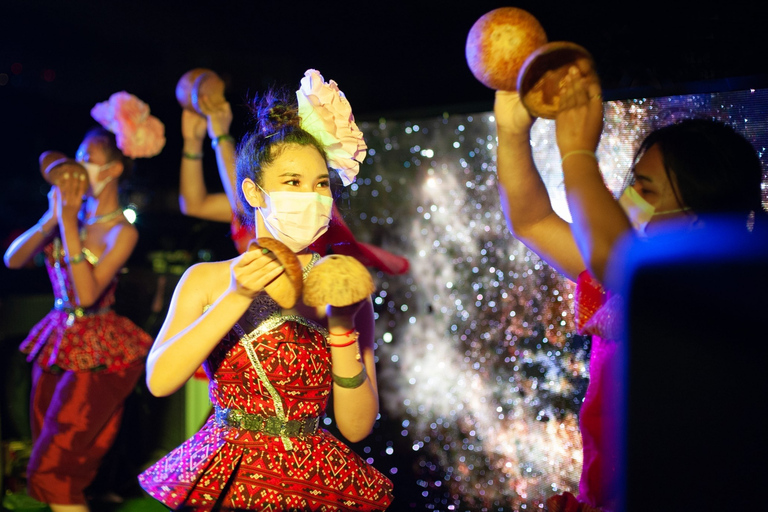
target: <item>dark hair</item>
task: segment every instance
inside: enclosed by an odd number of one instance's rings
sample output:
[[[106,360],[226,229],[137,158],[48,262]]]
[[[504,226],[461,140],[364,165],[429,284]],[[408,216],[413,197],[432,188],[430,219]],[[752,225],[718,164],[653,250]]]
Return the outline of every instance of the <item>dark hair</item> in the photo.
[[[698,213],[713,213],[762,212],[761,186],[763,171],[758,155],[751,143],[729,126],[721,122],[708,119],[688,119],[657,129],[647,136],[636,153],[635,161],[655,144],[661,152],[666,174],[670,182],[677,185],[675,195],[680,203]]]
[[[117,145],[115,134],[101,126],[97,126],[90,129],[85,135],[83,141],[91,138],[99,140],[109,162],[116,161],[120,161],[123,165],[124,170],[119,179],[121,185],[130,178],[135,164],[134,159],[125,156]]]
[[[294,96],[284,89],[272,89],[260,97],[256,97],[248,104],[256,126],[244,136],[237,149],[236,164],[238,195],[242,205],[242,221],[249,226],[253,226],[253,209],[248,207],[241,186],[244,179],[249,178],[259,185],[263,183],[262,170],[276,159],[288,145],[313,146],[327,163],[327,157],[323,145],[313,136],[301,128],[297,102]]]

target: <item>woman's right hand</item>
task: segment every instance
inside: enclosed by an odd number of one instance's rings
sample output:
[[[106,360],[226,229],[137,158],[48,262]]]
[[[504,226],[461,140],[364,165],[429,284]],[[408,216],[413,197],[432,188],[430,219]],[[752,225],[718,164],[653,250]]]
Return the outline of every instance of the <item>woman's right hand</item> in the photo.
[[[502,130],[513,135],[524,135],[527,137],[534,120],[522,104],[518,91],[505,91],[497,90],[495,94],[494,113],[497,130]]]
[[[55,205],[57,217],[60,222],[77,221],[77,216],[82,206],[83,198],[89,187],[89,182],[84,173],[76,173],[74,168],[71,171],[65,168],[61,178],[56,182],[53,205]],[[71,164],[65,163],[64,166],[75,166],[80,167],[79,164]]]
[[[247,298],[252,299],[259,293],[264,290],[266,286],[283,273],[284,269],[278,260],[270,253],[263,254],[260,248],[245,251],[230,264],[231,272],[230,291]]]
[[[183,109],[182,114],[181,129],[182,127],[182,136],[184,140],[189,140],[202,142],[206,135],[207,123],[206,117],[197,113],[187,109]]]
[[[49,216],[56,217],[58,208],[58,195],[56,192],[57,187],[54,184],[50,189],[47,195],[49,206],[45,216],[51,215]]]

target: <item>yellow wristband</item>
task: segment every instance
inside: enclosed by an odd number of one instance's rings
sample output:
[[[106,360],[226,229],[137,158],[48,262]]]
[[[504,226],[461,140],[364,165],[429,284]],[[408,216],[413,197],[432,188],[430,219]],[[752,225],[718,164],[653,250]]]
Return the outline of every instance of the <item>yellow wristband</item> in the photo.
[[[574,150],[566,153],[562,156],[561,161],[561,166],[568,157],[579,154],[587,155],[592,157],[597,162],[597,158],[595,152],[588,150]]]

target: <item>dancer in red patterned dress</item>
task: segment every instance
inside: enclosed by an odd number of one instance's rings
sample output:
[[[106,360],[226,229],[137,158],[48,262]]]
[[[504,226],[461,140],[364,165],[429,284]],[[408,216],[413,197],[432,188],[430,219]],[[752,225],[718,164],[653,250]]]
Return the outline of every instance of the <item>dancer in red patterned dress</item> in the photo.
[[[88,507],[83,491],[95,477],[102,458],[113,443],[121,421],[124,400],[134,388],[143,370],[144,359],[152,343],[151,337],[126,318],[112,312],[118,273],[130,256],[137,242],[138,232],[125,217],[119,201],[118,180],[132,164],[132,158],[152,156],[160,151],[164,143],[162,123],[148,114],[148,107],[135,97],[123,92],[94,107],[92,114],[103,126],[90,131],[77,150],[76,161],[64,158],[54,160],[47,169],[57,176],[49,196],[49,209],[37,224],[17,238],[5,253],[4,262],[10,268],[19,268],[43,250],[55,298],[54,308],[32,330],[20,347],[33,364],[31,427],[34,444],[27,470],[29,495],[48,504],[53,511],[87,511]],[[127,127],[124,122],[126,110],[138,115]],[[140,141],[134,140],[136,128],[144,130]]]
[[[616,510],[623,476],[619,465],[618,422],[623,400],[614,377],[620,364],[619,343],[623,310],[622,297],[603,287],[606,268],[621,238],[633,232],[642,237],[662,230],[689,230],[707,214],[727,213],[744,215],[745,225],[766,222],[761,201],[762,167],[756,152],[748,140],[726,125],[709,119],[685,120],[653,131],[640,146],[632,169],[633,181],[617,201],[604,184],[595,153],[601,134],[603,119],[601,91],[595,76],[576,65],[561,83],[562,107],[555,120],[557,144],[560,152],[567,198],[573,222],[568,223],[553,211],[546,188],[536,169],[530,147],[530,131],[533,121],[515,92],[496,91],[495,113],[498,137],[498,179],[508,225],[516,237],[577,284],[574,303],[576,324],[581,334],[591,334],[590,381],[579,416],[583,445],[583,464],[578,497],[568,492],[551,497],[546,504],[551,512],[587,512]]]
[[[250,249],[231,261],[196,264],[185,273],[175,291],[169,313],[147,360],[147,384],[154,395],[165,396],[179,389],[202,363],[211,381],[209,389],[215,412],[198,433],[138,477],[143,489],[173,510],[369,511],[386,509],[392,501],[392,483],[319,425],[330,396],[333,392],[334,416],[340,432],[349,440],[357,443],[370,433],[379,410],[374,355],[373,305],[368,299],[347,308],[310,308],[299,300],[294,308],[283,311],[264,289],[285,271],[271,252]],[[277,238],[297,254],[306,275],[319,257],[307,248],[327,229],[332,209],[329,164],[341,172],[347,183],[353,180],[366,149],[346,101],[334,82],[325,83],[317,71],[309,70],[298,93],[299,105],[282,97],[285,93],[271,92],[254,104],[258,126],[242,141],[237,158],[238,184],[257,237]],[[312,116],[322,121],[312,126]]]

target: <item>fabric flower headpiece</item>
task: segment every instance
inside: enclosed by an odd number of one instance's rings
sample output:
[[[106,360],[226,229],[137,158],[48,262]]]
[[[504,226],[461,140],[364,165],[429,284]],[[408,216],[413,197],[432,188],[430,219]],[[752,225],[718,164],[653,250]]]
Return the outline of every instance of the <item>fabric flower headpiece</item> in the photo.
[[[325,147],[330,167],[337,170],[345,187],[353,182],[366,155],[367,148],[362,133],[355,123],[350,104],[335,81],[325,82],[323,77],[317,70],[308,69],[301,81],[300,89],[296,92],[298,103],[301,128],[315,137]]]
[[[160,153],[166,142],[164,135],[164,125],[158,118],[151,116],[149,106],[135,96],[124,91],[120,91],[111,95],[108,101],[96,104],[91,111],[91,116],[106,129],[115,134],[117,145],[123,153],[130,158],[145,158],[152,157]]]

